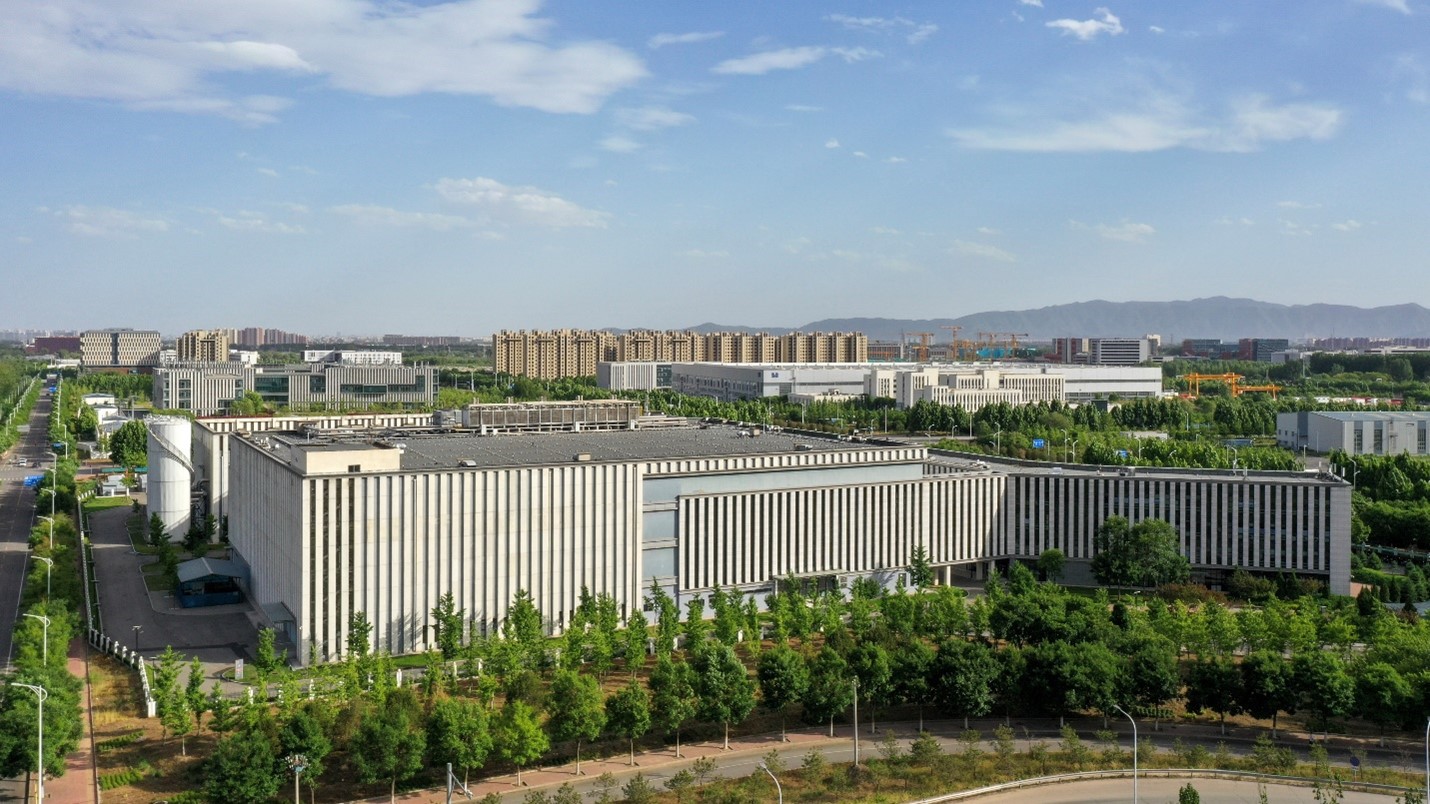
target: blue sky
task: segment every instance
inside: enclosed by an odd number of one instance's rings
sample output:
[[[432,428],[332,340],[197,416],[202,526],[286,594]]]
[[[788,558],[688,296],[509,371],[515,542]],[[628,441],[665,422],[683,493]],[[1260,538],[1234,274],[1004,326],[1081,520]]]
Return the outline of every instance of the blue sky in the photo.
[[[503,0],[403,4],[357,0],[248,0],[235,4],[162,0],[49,0],[0,4],[0,326],[184,328],[261,325],[305,332],[487,334],[499,328],[685,326],[705,322],[789,327],[832,316],[939,317],[1096,299],[1157,301],[1226,294],[1283,303],[1425,304],[1430,178],[1430,0],[997,2],[550,2]]]

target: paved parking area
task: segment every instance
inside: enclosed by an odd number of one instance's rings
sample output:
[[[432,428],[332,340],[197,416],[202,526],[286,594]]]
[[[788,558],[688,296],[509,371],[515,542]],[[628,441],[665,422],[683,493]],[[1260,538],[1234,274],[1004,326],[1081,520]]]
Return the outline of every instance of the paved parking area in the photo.
[[[145,586],[141,567],[158,559],[134,552],[127,533],[126,522],[131,513],[129,508],[113,508],[90,515],[90,523],[103,629],[106,635],[134,648],[136,635],[134,626],[139,626],[137,637],[138,651],[145,657],[157,656],[168,646],[187,657],[198,656],[205,666],[206,676],[212,678],[222,669],[233,666],[235,659],[242,658],[249,664],[255,655],[257,640],[257,616],[249,604],[241,604],[200,609],[181,609],[168,593],[150,593]]]

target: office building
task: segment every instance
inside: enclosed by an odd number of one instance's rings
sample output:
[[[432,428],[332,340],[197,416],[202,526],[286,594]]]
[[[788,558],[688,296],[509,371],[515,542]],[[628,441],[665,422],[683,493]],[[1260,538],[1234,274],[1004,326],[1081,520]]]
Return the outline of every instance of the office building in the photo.
[[[864,362],[868,359],[868,339],[860,333],[792,333],[784,335],[737,332],[632,331],[616,334],[604,331],[569,330],[500,332],[493,336],[495,371],[547,379],[575,376],[594,376],[599,362],[639,363],[646,362],[774,363],[779,362],[824,363]]]
[[[1350,454],[1390,455],[1403,454],[1422,456],[1430,454],[1427,448],[1427,434],[1430,430],[1430,412],[1367,411],[1303,411],[1277,414],[1277,444],[1288,449],[1324,453],[1338,449]]]
[[[197,330],[184,333],[177,341],[177,362],[226,362],[230,355],[230,342],[227,330]]]
[[[1276,353],[1283,353],[1291,347],[1288,339],[1280,338],[1248,338],[1239,340],[1238,347],[1238,359],[1260,362],[1285,362],[1275,360]]]
[[[349,365],[338,363],[318,363],[283,366],[256,366],[229,360],[229,362],[177,364],[154,371],[153,400],[157,408],[189,411],[197,415],[214,415],[226,412],[235,400],[255,391],[268,406],[313,411],[369,408],[378,404],[411,407],[430,406],[435,398],[435,372],[433,368],[384,365]]]
[[[1216,584],[1235,568],[1322,578],[1336,594],[1349,590],[1350,485],[1324,473],[1102,469],[1028,462],[984,462],[901,444],[855,443],[715,426],[489,436],[466,432],[269,431],[227,439],[229,535],[237,560],[246,570],[251,596],[287,635],[303,664],[342,657],[352,615],[366,613],[376,648],[405,654],[431,648],[430,612],[448,592],[481,633],[498,629],[517,590],[529,591],[552,632],[560,632],[583,591],[611,594],[623,610],[636,605],[653,582],[683,602],[720,586],[759,594],[790,574],[829,586],[868,576],[891,585],[918,546],[925,548],[940,580],[986,577],[989,569],[1057,547],[1077,563],[1091,560],[1095,531],[1109,515],[1167,519],[1177,530],[1196,577]]]
[[[124,372],[148,372],[160,363],[160,336],[158,331],[117,328],[84,331],[81,335],[81,366],[87,371]]]
[[[303,361],[307,363],[331,363],[345,365],[402,365],[403,357],[401,352],[392,351],[320,350],[303,350]]]

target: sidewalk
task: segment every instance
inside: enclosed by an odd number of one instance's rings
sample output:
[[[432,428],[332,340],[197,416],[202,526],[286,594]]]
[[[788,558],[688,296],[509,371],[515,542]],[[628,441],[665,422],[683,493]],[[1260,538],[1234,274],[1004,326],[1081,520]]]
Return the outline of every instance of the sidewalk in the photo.
[[[88,647],[84,637],[77,637],[70,642],[68,654],[68,669],[70,673],[80,679],[82,687],[79,697],[82,732],[79,745],[66,759],[64,775],[46,780],[46,800],[58,804],[76,804],[99,801],[98,781],[93,748],[93,735],[91,725],[91,705],[88,672]]]

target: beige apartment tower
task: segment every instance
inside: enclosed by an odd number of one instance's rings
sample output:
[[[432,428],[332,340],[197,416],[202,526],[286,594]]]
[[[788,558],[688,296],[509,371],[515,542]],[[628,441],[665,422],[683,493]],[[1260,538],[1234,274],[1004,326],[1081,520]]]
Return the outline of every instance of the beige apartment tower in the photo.
[[[230,339],[227,330],[197,330],[184,333],[177,341],[177,357],[180,362],[225,362],[229,360]]]
[[[545,379],[595,375],[598,362],[770,363],[781,362],[820,363],[851,363],[868,361],[868,339],[863,333],[795,333],[774,336],[767,333],[663,331],[635,330],[619,334],[608,332],[564,329],[551,331],[500,331],[492,337],[496,371]]]

